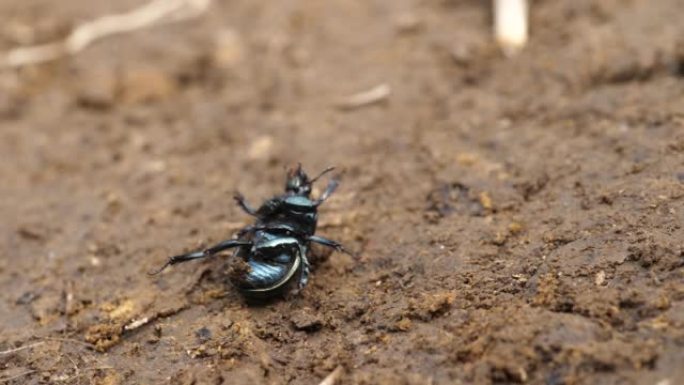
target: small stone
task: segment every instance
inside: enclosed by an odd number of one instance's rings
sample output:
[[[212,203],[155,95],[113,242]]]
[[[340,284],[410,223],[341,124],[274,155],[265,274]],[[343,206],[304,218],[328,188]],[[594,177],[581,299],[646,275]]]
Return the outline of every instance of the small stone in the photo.
[[[458,44],[451,48],[450,53],[451,57],[456,64],[463,66],[469,63],[473,60],[473,49],[469,45],[463,44]]]
[[[175,93],[177,87],[173,79],[161,70],[153,68],[144,68],[142,69],[130,70],[125,73],[120,81],[120,90],[121,98],[124,103],[136,104],[153,102],[165,99]]]
[[[212,334],[211,330],[206,327],[202,327],[195,332],[195,336],[196,336],[200,343],[204,343],[208,341],[212,338]]]
[[[412,326],[412,321],[408,318],[404,317],[395,323],[395,326],[396,330],[401,331],[408,331]]]
[[[477,155],[470,153],[461,153],[457,155],[456,160],[460,165],[465,166],[470,166],[474,165],[477,161],[478,160]]]
[[[479,194],[478,198],[480,203],[483,208],[487,210],[491,210],[493,207],[493,205],[491,197],[490,197],[488,192],[484,191]]]
[[[101,259],[96,256],[90,256],[89,260],[92,267],[97,267],[101,265]]]
[[[214,50],[212,54],[212,60],[215,65],[220,68],[227,68],[232,67],[241,62],[245,55],[245,49],[243,41],[235,31],[228,29],[219,32],[215,37]]]
[[[491,241],[492,243],[493,244],[497,246],[501,246],[505,244],[508,238],[508,234],[502,233],[504,232],[497,232]]]
[[[598,272],[595,277],[595,282],[596,286],[602,286],[605,282],[606,275],[605,271],[602,270]]]
[[[97,384],[100,385],[119,385],[123,383],[122,380],[121,374],[117,372],[111,371],[106,371],[108,372],[105,376],[105,377],[98,381]]]
[[[274,141],[273,137],[269,136],[260,136],[255,139],[251,144],[248,150],[248,157],[252,160],[261,160],[268,159],[274,146]]]
[[[123,329],[120,325],[103,323],[104,324],[97,324],[90,327],[86,332],[85,341],[94,345],[96,350],[103,353],[113,346],[119,343]]]
[[[76,92],[77,104],[81,107],[94,110],[106,110],[110,108],[114,105],[116,97],[116,78],[112,72],[101,71],[96,73],[86,74],[81,78]]]
[[[416,14],[412,13],[403,13],[396,17],[395,21],[395,25],[399,33],[405,34],[414,33],[420,30],[423,24],[420,18]]]
[[[24,293],[17,299],[15,303],[18,305],[24,305],[29,304],[39,297],[39,294],[32,292],[29,291]]]
[[[25,104],[19,96],[9,94],[4,92],[5,91],[0,87],[0,119],[15,119],[20,116],[23,109],[23,105]]]
[[[52,292],[47,292],[35,298],[30,303],[30,312],[34,319],[44,325],[57,319],[62,314],[60,314],[63,308],[63,300],[60,293]]]
[[[135,302],[129,299],[124,299],[126,300],[118,301],[115,303],[107,303],[102,306],[103,310],[107,312],[110,319],[119,319],[119,320],[128,318],[132,315],[136,313],[137,306]]]
[[[508,227],[509,233],[513,235],[522,232],[523,228],[522,224],[521,224],[517,222],[511,222]]]
[[[18,235],[22,238],[28,240],[38,241],[42,241],[46,239],[47,235],[47,230],[36,225],[23,225],[25,226],[20,226],[17,230]]]
[[[323,322],[321,318],[311,309],[303,309],[291,317],[291,321],[295,329],[298,330],[308,332],[314,332],[319,330],[323,327]]]
[[[424,294],[421,298],[413,300],[410,307],[412,316],[416,317],[422,320],[429,320],[442,315],[449,311],[455,301],[455,294],[447,291],[445,292],[440,292],[436,293]]]
[[[155,174],[157,173],[161,173],[167,170],[167,165],[166,161],[159,159],[155,160],[151,160],[143,164],[142,168],[147,172]]]

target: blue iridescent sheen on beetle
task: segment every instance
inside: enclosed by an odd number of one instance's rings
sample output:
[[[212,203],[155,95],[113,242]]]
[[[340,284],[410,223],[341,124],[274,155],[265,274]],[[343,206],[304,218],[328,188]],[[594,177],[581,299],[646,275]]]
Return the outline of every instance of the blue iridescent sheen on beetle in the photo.
[[[256,218],[255,223],[240,230],[236,238],[227,240],[203,250],[171,257],[155,274],[160,272],[169,266],[196,259],[212,256],[227,249],[236,248],[234,256],[245,262],[245,268],[232,278],[234,284],[242,294],[248,297],[265,299],[284,294],[296,283],[297,289],[301,290],[307,285],[310,268],[307,254],[311,243],[317,243],[348,253],[342,245],[335,241],[315,235],[318,217],[317,208],[330,197],[340,183],[335,178],[331,179],[326,188],[319,198],[312,200],[311,193],[312,185],[319,177],[335,169],[331,167],[325,170],[316,177],[310,180],[300,166],[288,172],[284,193],[267,200],[257,209],[252,208],[241,194],[236,194],[234,198],[239,206],[247,213]]]

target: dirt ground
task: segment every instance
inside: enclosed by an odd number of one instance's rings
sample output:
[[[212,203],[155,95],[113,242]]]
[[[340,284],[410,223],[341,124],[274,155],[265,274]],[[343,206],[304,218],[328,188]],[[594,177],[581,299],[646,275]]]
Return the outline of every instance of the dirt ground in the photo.
[[[491,40],[489,2],[466,0],[277,1],[220,0],[201,18],[106,39],[69,59],[0,74],[0,384],[317,384],[340,366],[337,384],[635,384],[676,385],[684,382],[684,3],[679,0],[534,1],[531,42],[519,56],[505,59]],[[345,170],[340,190],[322,207],[318,233],[340,241],[361,255],[359,261],[335,252],[317,265],[304,292],[260,307],[247,304],[227,281],[226,256],[176,266],[153,278],[145,274],[175,254],[228,238],[251,220],[230,199],[236,189],[256,203],[282,191],[285,168],[300,161],[311,174],[333,164]],[[0,0],[0,51],[64,37],[78,23],[107,13],[127,11],[143,1],[95,2],[86,0]],[[344,97],[383,84],[392,88],[385,102],[354,109],[338,108]]]

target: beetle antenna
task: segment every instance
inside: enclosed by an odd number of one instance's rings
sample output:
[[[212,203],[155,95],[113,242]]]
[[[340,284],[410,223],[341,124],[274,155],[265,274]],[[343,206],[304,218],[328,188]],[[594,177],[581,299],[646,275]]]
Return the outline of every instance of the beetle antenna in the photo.
[[[172,259],[168,259],[167,262],[158,269],[156,270],[147,272],[148,275],[151,276],[157,275],[163,271],[169,266],[172,264]]]
[[[294,177],[297,175],[301,174],[302,165],[301,162],[298,162],[296,167],[292,167],[287,169],[287,178],[289,179]]]
[[[322,171],[319,175],[312,179],[311,179],[309,183],[313,184],[314,182],[327,173],[328,173],[334,170],[336,168],[333,166],[331,166]]]

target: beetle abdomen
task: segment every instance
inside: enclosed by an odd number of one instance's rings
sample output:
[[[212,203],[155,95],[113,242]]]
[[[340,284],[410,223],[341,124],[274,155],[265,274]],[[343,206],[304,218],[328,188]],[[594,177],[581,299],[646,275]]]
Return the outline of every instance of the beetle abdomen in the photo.
[[[291,275],[293,270],[297,267],[292,265],[298,265],[297,261],[293,264],[270,263],[262,261],[256,261],[252,260],[247,262],[250,267],[250,272],[245,277],[245,283],[249,286],[255,288],[267,288],[277,286],[281,280],[285,280]]]
[[[254,297],[268,297],[277,292],[285,291],[294,277],[301,275],[302,267],[302,251],[301,247],[296,239],[259,231],[255,236],[253,248],[243,250],[242,256],[249,267],[235,282],[238,287],[244,294]]]

